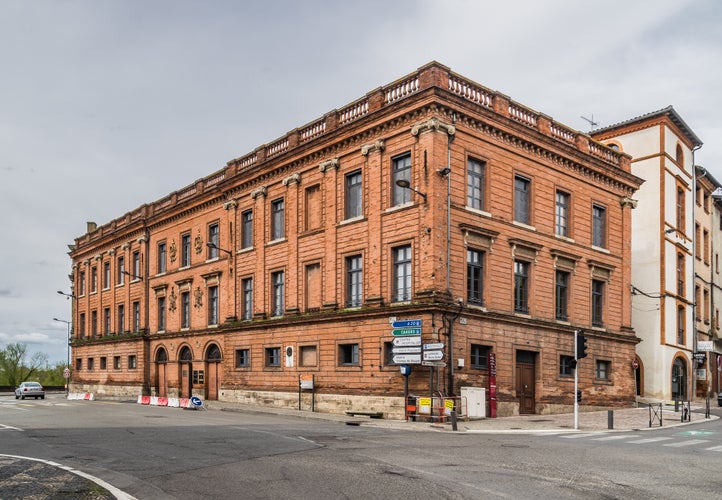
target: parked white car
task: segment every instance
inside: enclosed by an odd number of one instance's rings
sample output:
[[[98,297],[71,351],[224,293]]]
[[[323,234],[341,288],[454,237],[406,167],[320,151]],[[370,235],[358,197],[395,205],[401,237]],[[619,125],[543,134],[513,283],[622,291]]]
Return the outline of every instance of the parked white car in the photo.
[[[45,399],[45,391],[41,384],[37,382],[22,382],[15,390],[15,399],[24,399],[27,397],[31,397]]]

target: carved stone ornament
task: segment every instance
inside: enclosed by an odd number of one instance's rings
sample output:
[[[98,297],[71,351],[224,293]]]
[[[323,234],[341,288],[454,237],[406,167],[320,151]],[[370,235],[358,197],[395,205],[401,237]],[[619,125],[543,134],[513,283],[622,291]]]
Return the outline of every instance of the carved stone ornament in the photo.
[[[203,297],[204,293],[200,287],[197,287],[195,291],[194,292],[194,300],[195,298],[194,306],[196,309],[200,309],[202,307],[203,303]]]
[[[445,131],[449,135],[455,135],[455,129],[454,125],[449,124],[445,123],[434,117],[430,119],[420,123],[413,125],[411,129],[411,134],[414,136],[420,135],[419,134],[424,131]]]
[[[232,199],[227,201],[223,204],[223,208],[227,210],[229,210],[233,209],[237,207],[237,201],[234,199]]]
[[[171,312],[175,312],[177,308],[177,296],[175,293],[175,291],[173,287],[170,294],[168,298],[168,307]]]
[[[372,152],[382,152],[385,148],[385,142],[382,138],[373,143],[364,145],[361,148],[361,154],[366,156]]]
[[[252,199],[255,199],[261,196],[265,197],[267,194],[267,188],[264,186],[262,186],[258,188],[252,191],[251,191],[250,195]]]
[[[319,171],[323,173],[329,170],[338,169],[340,164],[339,158],[334,158],[322,162],[318,164]]]
[[[198,229],[198,233],[194,240],[194,246],[196,254],[198,254],[202,253],[203,249],[203,240],[199,230]]]
[[[283,179],[282,183],[284,186],[288,186],[292,184],[300,184],[301,180],[301,176],[300,173],[295,173]]]
[[[169,254],[170,260],[172,263],[176,261],[177,255],[177,249],[176,244],[174,240],[172,240],[169,249]]]
[[[628,197],[625,197],[620,200],[621,207],[629,207],[633,209],[637,208],[638,202],[639,201]]]

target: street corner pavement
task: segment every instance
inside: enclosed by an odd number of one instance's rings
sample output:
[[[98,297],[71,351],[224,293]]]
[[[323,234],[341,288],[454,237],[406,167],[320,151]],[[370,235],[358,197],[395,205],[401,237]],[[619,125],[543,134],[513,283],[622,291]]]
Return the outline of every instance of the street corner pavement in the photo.
[[[78,472],[68,467],[52,462],[24,457],[8,455],[0,455],[0,497],[4,500],[36,498],[68,498],[86,500],[106,500],[119,498],[91,477]]]

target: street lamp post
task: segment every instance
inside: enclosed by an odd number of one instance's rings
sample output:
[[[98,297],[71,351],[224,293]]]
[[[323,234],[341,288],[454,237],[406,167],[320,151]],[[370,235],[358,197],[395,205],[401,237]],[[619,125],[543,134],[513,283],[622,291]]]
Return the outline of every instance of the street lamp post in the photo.
[[[60,319],[56,318],[53,318],[54,321],[65,323],[67,326],[67,355],[66,368],[69,374],[70,364],[70,352],[71,332],[71,328],[72,322],[70,321]],[[69,387],[69,375],[66,379],[65,389],[66,387],[66,394],[68,393]]]

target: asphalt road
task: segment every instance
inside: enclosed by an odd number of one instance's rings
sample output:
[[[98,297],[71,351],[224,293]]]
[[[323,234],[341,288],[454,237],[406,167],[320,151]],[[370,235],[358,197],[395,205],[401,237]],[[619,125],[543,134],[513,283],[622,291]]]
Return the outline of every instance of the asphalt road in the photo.
[[[643,433],[581,434],[575,438],[547,435],[504,435],[437,432],[413,432],[254,412],[194,411],[137,405],[133,402],[69,401],[53,394],[45,400],[17,402],[11,398],[0,398],[0,454],[25,456],[52,461],[96,477],[137,499],[191,498],[283,498],[306,499],[333,498],[363,499],[374,498],[452,499],[473,498],[719,498],[722,486],[719,464],[722,453],[708,449],[722,446],[722,425],[719,421]],[[19,486],[6,483],[3,463],[0,459],[0,498],[22,498],[8,494]],[[634,444],[639,440],[658,436],[670,439]],[[705,440],[673,447],[666,444]],[[706,434],[676,435],[697,430]],[[599,439],[623,434],[626,438]]]

